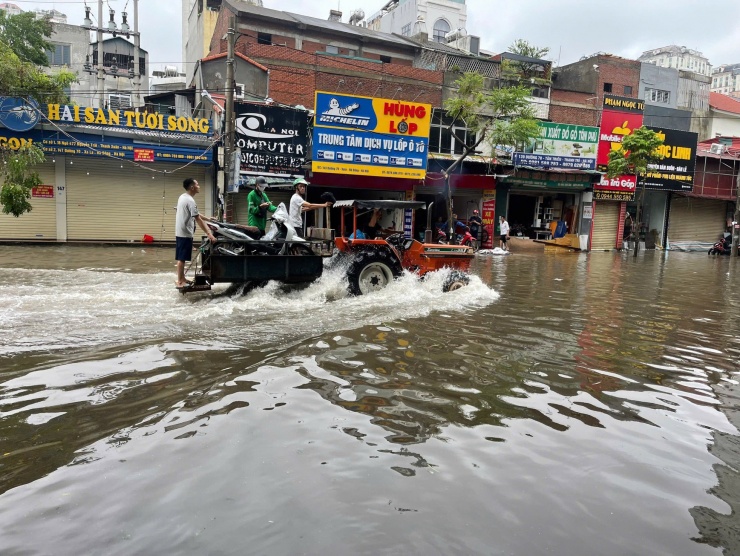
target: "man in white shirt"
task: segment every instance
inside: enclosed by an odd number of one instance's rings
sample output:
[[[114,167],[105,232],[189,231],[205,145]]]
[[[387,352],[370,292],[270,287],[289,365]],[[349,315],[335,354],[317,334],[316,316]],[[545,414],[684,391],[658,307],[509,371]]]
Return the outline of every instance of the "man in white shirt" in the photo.
[[[507,243],[509,238],[509,233],[510,229],[509,225],[504,216],[500,216],[500,246],[502,250],[509,251]]]
[[[302,235],[303,226],[302,213],[307,211],[321,208],[330,207],[331,203],[328,202],[321,204],[310,203],[305,201],[304,197],[308,183],[304,178],[297,178],[293,183],[295,192],[290,201],[288,223],[293,226],[298,234]]]
[[[216,239],[199,213],[194,197],[200,190],[198,181],[192,178],[186,178],[183,183],[185,191],[178,199],[176,214],[175,232],[176,238],[177,279],[175,283],[177,288],[182,288],[188,285],[185,275],[185,262],[190,261],[192,257],[193,239],[196,223],[205,233],[211,242],[215,243]]]

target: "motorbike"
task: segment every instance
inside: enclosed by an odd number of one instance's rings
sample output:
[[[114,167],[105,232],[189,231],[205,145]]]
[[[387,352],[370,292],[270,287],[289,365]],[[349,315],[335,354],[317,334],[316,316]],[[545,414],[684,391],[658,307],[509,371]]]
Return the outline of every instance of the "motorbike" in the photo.
[[[254,227],[210,220],[205,222],[217,240],[213,247],[214,251],[219,254],[236,256],[243,255],[274,255],[297,254],[307,254],[311,250],[305,239],[301,238],[288,220],[288,212],[284,203],[280,203],[270,220],[271,224],[269,231],[260,239],[260,230]]]
[[[730,232],[725,232],[721,238],[708,250],[708,255],[731,255],[731,250],[732,240]]]
[[[467,246],[475,248],[476,246],[476,241],[470,232],[470,228],[466,226],[462,232],[463,233],[454,233],[454,244]],[[437,242],[440,244],[448,244],[447,234],[443,229],[438,229],[438,238]]]

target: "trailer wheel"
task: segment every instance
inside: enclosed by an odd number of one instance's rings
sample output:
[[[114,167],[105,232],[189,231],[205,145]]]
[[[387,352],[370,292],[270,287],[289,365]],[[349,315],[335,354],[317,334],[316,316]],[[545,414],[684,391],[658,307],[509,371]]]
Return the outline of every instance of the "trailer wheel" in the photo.
[[[294,243],[289,247],[288,252],[290,255],[299,256],[310,256],[315,255],[311,248],[307,245],[299,243]]]
[[[450,275],[445,281],[443,285],[443,292],[448,292],[456,290],[461,288],[469,284],[470,280],[469,276],[463,272],[457,271],[452,271]]]
[[[354,295],[361,295],[384,289],[395,277],[400,276],[402,271],[399,264],[385,251],[380,250],[376,252],[365,252],[359,253],[349,266],[347,273],[350,293]]]

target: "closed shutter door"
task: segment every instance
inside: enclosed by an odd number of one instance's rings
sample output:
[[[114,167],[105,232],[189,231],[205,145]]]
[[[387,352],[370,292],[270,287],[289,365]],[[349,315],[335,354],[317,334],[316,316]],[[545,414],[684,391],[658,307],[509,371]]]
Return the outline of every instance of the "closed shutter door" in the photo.
[[[49,161],[34,168],[38,173],[42,184],[52,186],[53,198],[30,197],[32,208],[31,212],[26,213],[17,218],[11,215],[5,214],[0,211],[0,239],[47,240],[56,240],[56,205],[55,164]]]
[[[151,168],[160,171],[152,172],[126,162],[107,159],[78,159],[67,165],[67,220],[68,240],[121,241],[141,241],[144,235],[148,235],[159,241],[175,241],[175,208],[179,197],[184,191],[182,183],[185,178],[192,177],[202,184],[206,181],[204,166],[191,165],[184,169],[173,172],[169,165],[153,164]],[[204,189],[195,199],[201,212],[205,205]],[[168,170],[167,174],[161,173],[164,168]]]
[[[620,203],[607,201],[596,201],[594,210],[593,233],[591,244],[591,250],[611,250],[616,248],[617,235],[619,224],[619,215]]]
[[[668,237],[670,242],[705,242],[710,243],[715,242],[726,227],[727,207],[726,201],[704,199],[685,197],[674,197],[671,201],[669,219]]]

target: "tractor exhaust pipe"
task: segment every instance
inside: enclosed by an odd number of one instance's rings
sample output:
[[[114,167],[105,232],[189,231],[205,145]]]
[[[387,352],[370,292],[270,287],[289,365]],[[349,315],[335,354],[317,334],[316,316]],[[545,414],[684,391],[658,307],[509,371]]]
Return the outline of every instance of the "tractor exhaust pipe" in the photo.
[[[427,224],[424,236],[424,243],[431,243],[432,241],[432,209],[434,203],[433,202],[428,205],[427,210]]]

